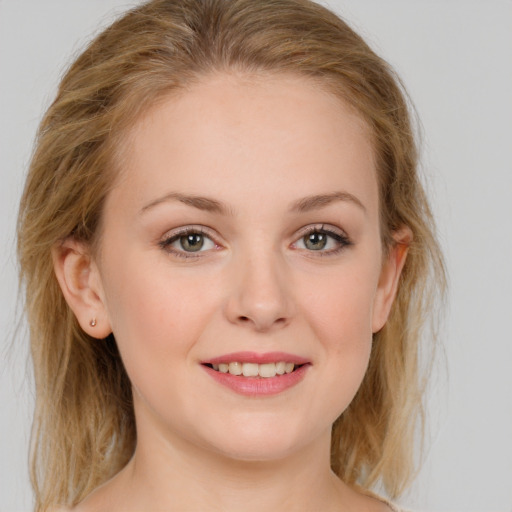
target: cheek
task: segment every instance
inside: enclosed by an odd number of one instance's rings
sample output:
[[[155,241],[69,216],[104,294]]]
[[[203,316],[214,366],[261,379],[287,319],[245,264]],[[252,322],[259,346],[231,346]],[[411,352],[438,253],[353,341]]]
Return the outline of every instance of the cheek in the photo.
[[[302,310],[309,320],[309,324],[315,328],[318,339],[323,340],[335,349],[347,345],[365,343],[372,338],[372,316],[378,278],[378,272],[369,265],[365,265],[362,260],[356,265],[347,265],[347,268],[341,268],[336,272],[327,273],[322,276],[316,276],[314,289],[310,283],[303,283],[303,293],[300,294],[303,299]]]
[[[343,271],[318,280],[313,294],[309,293],[309,300],[303,302],[302,312],[307,319],[308,326],[314,330],[314,336],[322,345],[319,368],[321,366],[326,389],[337,390],[327,395],[314,397],[318,402],[323,403],[330,420],[334,421],[349,405],[360,386],[367,368],[372,346],[372,313],[378,274],[371,266],[364,266],[361,270],[353,266],[351,272]]]
[[[179,360],[183,363],[183,356],[188,353],[198,338],[213,309],[215,300],[208,288],[204,287],[196,280],[191,280],[179,272],[170,272],[169,267],[159,262],[143,265],[135,258],[126,257],[118,265],[114,265],[105,273],[108,277],[106,296],[111,325],[129,375],[133,371],[147,371],[152,375],[160,367],[167,369],[171,366],[177,366]]]

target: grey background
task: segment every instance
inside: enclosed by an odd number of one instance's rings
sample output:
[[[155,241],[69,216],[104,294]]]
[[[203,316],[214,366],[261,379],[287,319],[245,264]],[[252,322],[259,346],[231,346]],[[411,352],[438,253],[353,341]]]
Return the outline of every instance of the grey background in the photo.
[[[450,274],[448,316],[443,333],[446,365],[439,362],[429,397],[430,408],[429,427],[431,446],[422,470],[410,492],[401,501],[410,509],[427,512],[510,512],[512,508],[512,340],[510,325],[512,314],[512,151],[512,1],[508,0],[386,0],[332,0],[327,4],[343,15],[399,71],[415,103],[424,127],[424,166]],[[0,0],[0,343],[0,510],[4,512],[30,510],[32,501],[27,474],[28,443],[32,397],[30,367],[27,361],[27,341],[23,327],[15,334],[18,317],[16,264],[14,255],[16,210],[36,128],[44,109],[50,104],[63,68],[91,36],[134,2],[119,0]]]

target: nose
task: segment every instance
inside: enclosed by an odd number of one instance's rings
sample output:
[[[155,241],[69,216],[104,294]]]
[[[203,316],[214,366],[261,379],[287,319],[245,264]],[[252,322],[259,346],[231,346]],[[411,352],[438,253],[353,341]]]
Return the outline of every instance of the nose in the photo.
[[[255,255],[247,258],[241,258],[234,267],[231,279],[230,295],[226,304],[226,316],[230,322],[253,329],[258,332],[263,332],[284,327],[290,322],[294,312],[294,306],[290,291],[291,285],[284,264],[276,254],[264,254],[259,256]]]

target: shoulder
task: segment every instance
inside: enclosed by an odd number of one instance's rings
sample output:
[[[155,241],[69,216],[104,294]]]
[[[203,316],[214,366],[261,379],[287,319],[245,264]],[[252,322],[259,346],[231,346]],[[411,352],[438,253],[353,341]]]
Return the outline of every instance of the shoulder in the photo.
[[[384,502],[388,507],[391,512],[411,512],[396,505],[392,503],[385,500],[383,500]]]
[[[402,509],[388,500],[376,494],[366,490],[360,494],[364,497],[365,501],[360,503],[358,510],[362,510],[370,512],[410,512]]]
[[[404,509],[393,503],[387,499],[372,492],[365,489],[364,493],[366,496],[372,498],[375,505],[376,503],[375,510],[379,512],[413,512],[408,510]]]

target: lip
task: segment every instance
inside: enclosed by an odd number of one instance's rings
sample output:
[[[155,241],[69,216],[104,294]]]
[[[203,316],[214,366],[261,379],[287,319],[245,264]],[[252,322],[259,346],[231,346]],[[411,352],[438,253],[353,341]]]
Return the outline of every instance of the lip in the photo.
[[[305,364],[291,373],[268,378],[235,376],[228,373],[222,373],[204,365],[202,367],[214,380],[239,394],[246,396],[259,397],[275,395],[280,393],[296,385],[302,381],[311,365]]]
[[[274,352],[260,353],[245,351],[243,352],[237,352],[228,354],[202,361],[201,364],[218,364],[234,362],[263,364],[275,362],[284,362],[293,363],[297,365],[304,365],[311,362],[305,358],[293,354],[282,352]]]
[[[252,397],[262,397],[276,395],[298,384],[303,380],[311,365],[310,361],[300,356],[282,352],[275,352],[260,354],[253,352],[239,352],[235,353],[227,354],[214,358],[203,361],[201,365],[204,370],[218,383],[241,395]],[[301,366],[290,373],[268,378],[235,376],[229,373],[223,373],[215,370],[207,365],[226,363],[230,362],[251,363],[263,364],[274,362],[287,362],[296,364]]]

